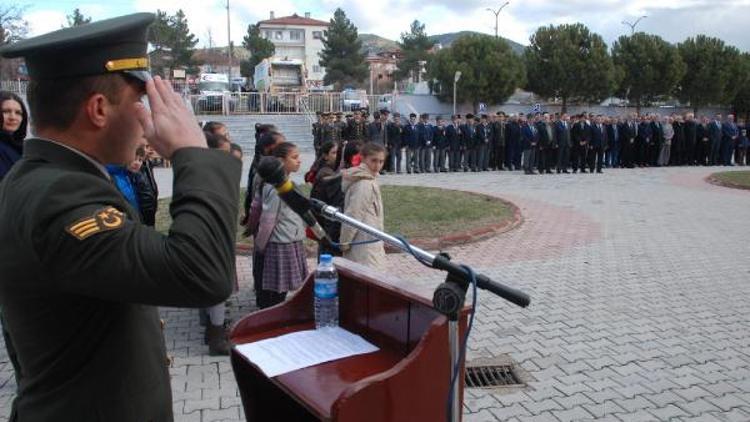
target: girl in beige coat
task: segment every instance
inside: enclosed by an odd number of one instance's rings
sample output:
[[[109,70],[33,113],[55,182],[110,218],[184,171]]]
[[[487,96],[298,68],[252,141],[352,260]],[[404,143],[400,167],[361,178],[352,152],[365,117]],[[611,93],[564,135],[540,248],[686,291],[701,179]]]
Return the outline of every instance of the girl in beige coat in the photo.
[[[345,195],[344,204],[344,213],[349,216],[380,230],[384,228],[384,215],[381,194],[377,179],[378,174],[382,170],[385,160],[385,149],[382,145],[375,143],[366,143],[360,152],[362,160],[360,165],[343,171],[342,188]],[[343,257],[358,263],[380,269],[385,269],[385,254],[384,247],[382,242],[348,246],[351,243],[372,240],[372,237],[349,226],[343,225],[341,231],[340,241],[342,245]]]

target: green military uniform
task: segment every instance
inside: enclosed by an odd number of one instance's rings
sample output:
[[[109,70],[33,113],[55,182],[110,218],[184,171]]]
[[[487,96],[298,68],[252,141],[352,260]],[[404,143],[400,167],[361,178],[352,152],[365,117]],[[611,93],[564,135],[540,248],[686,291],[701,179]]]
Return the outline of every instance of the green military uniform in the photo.
[[[32,139],[25,142],[24,155],[0,183],[0,239],[6,247],[0,249],[0,301],[20,367],[18,390],[11,421],[172,421],[172,401],[163,335],[156,306],[205,307],[224,300],[231,293],[235,258],[234,247],[241,162],[226,153],[199,148],[181,148],[173,154],[174,192],[170,212],[174,221],[167,236],[141,223],[138,211],[132,208],[110,180],[102,165],[84,154],[52,140]],[[154,17],[150,14],[139,14],[52,33],[72,44],[97,37],[88,47],[94,60],[108,57],[101,51],[116,34],[140,31],[135,37],[142,47],[135,54],[145,55],[145,29]],[[52,71],[38,68],[44,59],[26,50],[52,41],[44,36],[11,45],[15,48],[0,50],[5,56],[29,54],[32,78]],[[107,59],[120,71],[135,56],[131,47],[123,47]]]

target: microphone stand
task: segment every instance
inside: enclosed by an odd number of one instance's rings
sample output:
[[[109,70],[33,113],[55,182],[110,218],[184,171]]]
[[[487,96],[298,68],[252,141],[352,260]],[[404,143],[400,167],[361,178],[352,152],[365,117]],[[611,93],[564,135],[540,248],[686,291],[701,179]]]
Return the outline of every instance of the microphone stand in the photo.
[[[460,350],[459,331],[458,326],[459,314],[464,305],[466,293],[470,282],[470,273],[463,267],[452,262],[447,254],[434,255],[415,246],[408,247],[400,239],[366,224],[341,212],[336,208],[316,199],[311,199],[311,204],[314,209],[327,219],[349,225],[378,239],[402,250],[413,254],[419,260],[435,269],[447,271],[446,281],[437,287],[433,295],[433,307],[448,318],[448,336],[451,365],[451,379],[459,366]],[[477,287],[491,292],[523,308],[529,305],[530,299],[528,295],[520,291],[493,281],[484,275],[479,274],[475,276]],[[452,382],[452,406],[449,421],[456,422],[460,421],[461,409],[459,383],[463,376],[459,375]]]

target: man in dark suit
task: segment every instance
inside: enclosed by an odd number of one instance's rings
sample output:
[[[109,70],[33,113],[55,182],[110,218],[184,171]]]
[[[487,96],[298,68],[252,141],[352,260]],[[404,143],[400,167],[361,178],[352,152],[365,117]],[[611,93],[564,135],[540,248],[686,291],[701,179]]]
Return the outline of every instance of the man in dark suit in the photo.
[[[664,142],[664,134],[662,126],[661,116],[658,113],[651,116],[650,124],[652,137],[648,152],[648,162],[650,166],[656,166],[660,149]]]
[[[521,164],[520,156],[521,148],[521,128],[518,115],[512,115],[506,127],[506,132],[507,136],[506,143],[506,167],[510,170],[521,170]]]
[[[436,125],[433,131],[434,156],[433,163],[433,170],[435,173],[442,172],[447,172],[446,163],[446,156],[448,151],[449,143],[445,122],[442,116],[436,116]]]
[[[416,113],[411,113],[409,117],[409,121],[403,128],[403,136],[402,138],[406,148],[406,170],[409,175],[413,172],[418,173],[418,151],[416,119]]]
[[[467,114],[464,124],[460,126],[461,138],[461,146],[460,150],[461,154],[461,166],[466,173],[471,169],[471,161],[472,149],[474,141],[475,131],[475,122],[473,114]]]
[[[700,122],[696,128],[696,165],[707,166],[708,164],[708,158],[710,151],[709,122],[708,116],[701,116]]]
[[[723,165],[728,166],[733,166],[732,161],[732,157],[739,134],[739,130],[734,121],[734,115],[729,114],[722,126],[722,133],[721,156]]]
[[[505,163],[506,159],[505,155],[506,147],[506,116],[504,112],[498,111],[496,114],[496,118],[493,124],[493,140],[492,145],[493,151],[493,160],[490,165],[493,170],[505,170]]]
[[[632,113],[627,120],[622,122],[620,126],[620,136],[622,149],[621,150],[622,157],[621,161],[624,168],[634,168],[636,160],[637,142],[636,142],[638,134],[637,132],[638,128],[637,117],[635,113]]]
[[[169,421],[173,419],[169,369],[157,306],[208,307],[224,301],[230,295],[235,274],[235,247],[241,162],[224,151],[210,150],[193,114],[170,85],[157,77],[152,80],[148,71],[147,30],[155,15],[140,13],[65,29],[0,47],[2,57],[24,57],[32,81],[27,92],[36,138],[25,140],[23,156],[0,183],[0,236],[6,243],[0,250],[0,304],[20,365],[20,380],[10,419],[21,421]],[[104,165],[132,161],[143,136],[164,159],[170,159],[174,169],[174,200],[171,205],[172,224],[167,235],[143,224],[139,214],[117,190]],[[140,101],[148,94],[149,109]]]
[[[523,158],[523,166],[525,174],[535,174],[534,168],[539,139],[539,134],[537,128],[533,123],[528,121],[528,119],[533,119],[533,115],[529,114],[528,116],[521,115],[521,123]]]
[[[393,114],[393,119],[387,125],[387,137],[389,145],[390,155],[390,171],[400,174],[402,169],[403,143],[403,126],[402,126],[400,113],[397,112]]]
[[[686,120],[684,125],[685,145],[685,159],[683,160],[683,164],[688,165],[694,165],[698,162],[697,133],[697,128],[698,124],[696,121],[693,113],[686,113]]]
[[[571,141],[571,129],[569,117],[567,113],[562,113],[560,120],[555,123],[555,137],[554,137],[557,148],[557,152],[556,169],[557,173],[569,173],[568,170],[570,157]]]
[[[589,146],[589,169],[592,174],[595,168],[597,173],[602,173],[602,169],[604,158],[604,151],[607,147],[606,129],[601,115],[595,116],[595,122],[591,129],[591,140]]]
[[[610,168],[618,167],[620,163],[620,157],[621,145],[619,133],[619,122],[617,117],[607,117],[605,121],[606,132],[608,142],[608,146],[605,152],[605,164]]]
[[[721,164],[721,146],[723,133],[722,132],[722,114],[716,114],[715,118],[708,126],[709,139],[710,143],[709,165],[717,165]]]
[[[544,113],[541,118],[535,125],[539,135],[539,146],[538,150],[539,174],[552,174],[551,169],[556,160],[556,146],[554,140],[554,130],[549,113]]]
[[[581,173],[586,173],[587,153],[588,155],[590,136],[590,129],[587,123],[585,113],[578,115],[578,119],[571,129],[571,135],[573,143],[572,151],[573,163],[573,173],[576,173],[580,169]]]
[[[461,122],[461,115],[453,115],[450,123],[445,130],[448,138],[449,148],[449,170],[453,172],[461,170],[460,150],[461,146],[460,138],[461,136],[460,130]]]
[[[417,125],[418,164],[417,165],[419,172],[424,172],[431,173],[431,161],[433,146],[433,127],[429,122],[429,115],[425,113],[420,116],[420,121]]]
[[[491,131],[491,127],[488,121],[488,116],[484,113],[480,119],[479,123],[476,128],[474,141],[475,147],[475,151],[474,166],[472,166],[472,171],[488,171],[489,158],[488,155],[492,135]]]
[[[640,167],[647,167],[650,165],[649,156],[651,148],[652,136],[652,132],[650,118],[647,116],[643,116],[638,127],[638,136],[637,140],[638,144],[637,163]]]

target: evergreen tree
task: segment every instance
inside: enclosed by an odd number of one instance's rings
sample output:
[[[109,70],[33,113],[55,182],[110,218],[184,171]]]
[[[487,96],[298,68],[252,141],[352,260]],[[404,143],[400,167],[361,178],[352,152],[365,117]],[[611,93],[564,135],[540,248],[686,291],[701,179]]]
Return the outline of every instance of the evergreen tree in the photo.
[[[407,79],[411,76],[417,77],[422,67],[421,63],[426,63],[430,58],[429,50],[434,46],[434,42],[431,42],[425,31],[425,25],[416,20],[411,24],[409,33],[401,33],[401,41],[397,44],[401,50],[404,58],[399,62],[398,67],[394,75],[399,80]]]
[[[243,39],[242,46],[249,51],[251,56],[249,60],[243,60],[240,64],[240,72],[242,76],[252,77],[254,74],[254,67],[264,59],[272,57],[275,52],[275,46],[271,41],[266,39],[261,36],[259,26],[257,25],[250,24],[247,29],[247,33]]]
[[[621,98],[627,98],[630,102],[635,104],[639,113],[642,105],[648,105],[653,101],[665,99],[672,95],[685,73],[686,67],[676,47],[670,44],[657,35],[650,35],[640,32],[630,36],[621,36],[614,44],[612,50],[613,62],[623,76],[615,95]]]
[[[337,8],[331,21],[328,30],[324,32],[323,49],[320,54],[320,65],[325,67],[326,73],[324,80],[325,85],[333,84],[336,89],[342,89],[345,85],[361,83],[368,75],[369,70],[363,55],[360,51],[362,42],[358,39],[358,29],[351,23],[342,9]]]
[[[183,11],[179,9],[172,17],[163,11],[157,10],[155,22],[151,26],[148,33],[148,40],[154,49],[151,54],[152,68],[158,75],[163,68],[173,69],[184,66],[189,68],[193,66],[192,57],[195,47],[199,40],[190,32],[187,20]]]
[[[740,78],[742,79],[739,84],[737,92],[733,101],[732,102],[732,106],[735,112],[740,116],[744,117],[745,122],[750,122],[750,53],[743,53],[741,59],[742,63],[740,71]]]
[[[541,27],[530,37],[530,45],[525,49],[524,56],[526,64],[528,82],[527,89],[544,98],[559,98],[562,102],[562,108],[565,112],[570,101],[600,102],[609,97],[617,83],[619,73],[614,67],[607,50],[607,46],[600,35],[590,32],[588,28],[581,23]]]
[[[699,107],[710,105],[728,104],[734,100],[742,82],[742,74],[743,64],[742,57],[735,47],[727,46],[722,40],[702,35],[689,39],[678,45],[678,50],[687,68],[686,72],[677,90],[677,96],[681,102],[690,104],[696,111]]]
[[[438,51],[428,65],[428,74],[431,79],[437,79],[439,86],[437,92],[440,99],[444,101],[452,101],[454,77],[456,71],[461,71],[462,75],[457,87],[457,103],[471,102],[476,112],[479,103],[496,104],[504,103],[518,87],[523,86],[526,77],[523,61],[512,50],[508,43],[503,39],[484,35],[468,35],[458,38],[451,47]]]
[[[75,8],[72,14],[66,16],[67,20],[67,27],[72,27],[79,26],[90,23],[92,19],[82,14],[79,8]]]

